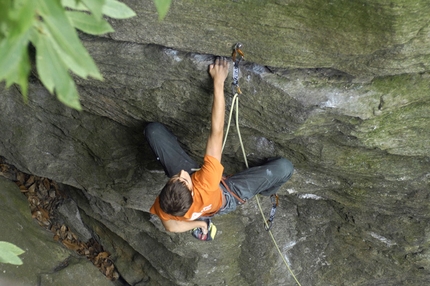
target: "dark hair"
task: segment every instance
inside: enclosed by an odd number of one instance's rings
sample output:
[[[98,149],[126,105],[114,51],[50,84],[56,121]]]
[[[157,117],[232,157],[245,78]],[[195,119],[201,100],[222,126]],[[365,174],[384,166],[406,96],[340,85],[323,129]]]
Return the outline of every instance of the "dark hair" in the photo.
[[[183,181],[172,179],[170,179],[166,184],[160,193],[159,198],[160,208],[166,213],[171,215],[180,217],[185,215],[188,210],[193,202],[193,200],[191,192]]]

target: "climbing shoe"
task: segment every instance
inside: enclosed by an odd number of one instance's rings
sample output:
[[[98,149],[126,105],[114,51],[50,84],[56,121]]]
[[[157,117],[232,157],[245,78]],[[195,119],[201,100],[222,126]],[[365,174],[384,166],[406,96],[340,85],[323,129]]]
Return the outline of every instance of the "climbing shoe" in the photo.
[[[217,230],[216,226],[212,223],[210,219],[206,219],[208,220],[205,220],[208,226],[207,227],[208,231],[207,234],[204,234],[201,228],[195,228],[193,229],[191,234],[196,238],[203,241],[209,241],[214,240]]]

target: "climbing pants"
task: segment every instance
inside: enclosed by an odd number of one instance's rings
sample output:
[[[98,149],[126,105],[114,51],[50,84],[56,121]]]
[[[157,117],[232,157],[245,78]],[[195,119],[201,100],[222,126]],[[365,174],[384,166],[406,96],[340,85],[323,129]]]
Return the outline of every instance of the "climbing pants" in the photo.
[[[290,161],[284,158],[274,158],[268,160],[262,165],[249,168],[232,176],[228,177],[225,181],[229,188],[233,192],[243,200],[248,200],[258,194],[269,196],[276,193],[281,186],[290,179],[294,171],[294,167]],[[144,132],[147,140],[151,148],[162,165],[167,176],[170,177],[184,170],[192,174],[199,166],[182,148],[176,138],[165,126],[160,123],[155,122],[147,125]],[[232,211],[236,209],[236,205],[241,203],[233,197],[220,182],[220,186],[226,198],[226,205],[216,214],[224,214]]]

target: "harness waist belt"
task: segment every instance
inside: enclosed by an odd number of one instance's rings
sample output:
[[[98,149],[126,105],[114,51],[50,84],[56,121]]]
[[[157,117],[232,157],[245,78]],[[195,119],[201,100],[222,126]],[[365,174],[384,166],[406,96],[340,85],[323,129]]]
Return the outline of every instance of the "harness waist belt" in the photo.
[[[233,195],[236,199],[237,200],[242,204],[244,204],[246,201],[242,199],[230,189],[225,180],[225,177],[222,177],[221,181],[223,185],[229,193]]]

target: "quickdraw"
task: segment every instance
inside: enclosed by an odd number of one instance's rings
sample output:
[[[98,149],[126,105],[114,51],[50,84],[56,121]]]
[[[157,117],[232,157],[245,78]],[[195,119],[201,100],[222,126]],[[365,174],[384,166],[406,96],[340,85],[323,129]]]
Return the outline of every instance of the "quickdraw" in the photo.
[[[236,106],[236,123],[237,133],[245,162],[246,167],[249,168],[248,163],[246,156],[245,147],[243,146],[242,137],[240,134],[239,121],[239,96],[242,92],[239,86],[239,64],[242,59],[244,59],[244,55],[242,51],[241,52],[242,44],[238,43],[233,47],[233,51],[232,58],[234,63],[233,68],[233,94],[234,94],[231,106],[230,115],[228,120],[227,129],[225,133],[225,137],[222,146],[222,150],[224,150],[225,145],[230,127],[231,119],[233,114],[234,106]],[[266,221],[258,196],[258,194],[255,198],[257,202],[258,207],[263,218],[265,228],[268,232],[280,256],[284,262],[285,266],[291,274],[297,283],[297,285],[301,286],[300,282],[294,274],[280,249],[278,244],[275,239],[270,229],[272,226],[273,220],[275,217],[276,208],[278,205],[278,195],[275,194],[270,196],[270,200],[272,201],[272,208],[269,219]]]
[[[244,54],[241,50],[242,44],[238,43],[234,45],[232,55],[232,59],[234,64],[233,67],[233,79],[232,86],[233,94],[237,93],[238,94],[242,94],[242,93],[239,86],[239,65],[242,59],[244,59]]]
[[[270,197],[272,205],[272,209],[271,209],[269,218],[265,224],[264,225],[266,231],[268,231],[271,229],[275,216],[277,205],[278,207],[279,198],[277,194],[272,194]]]
[[[236,124],[238,136],[242,151],[246,167],[249,168],[245,151],[243,143],[240,132],[238,112],[239,106],[238,102],[239,96],[242,92],[241,91],[238,83],[239,75],[239,65],[241,60],[244,59],[244,55],[241,49],[243,44],[236,43],[233,48],[232,59],[234,63],[233,70],[233,80],[232,87],[234,96],[233,97],[232,103],[225,136],[224,141],[222,146],[222,150],[224,150],[225,145],[231,122],[232,114],[235,105],[236,109]],[[265,228],[268,232],[271,237],[274,244],[286,267],[289,271],[299,286],[301,285],[288,264],[288,263],[280,249],[270,229],[273,223],[274,218],[277,205],[278,207],[278,196],[275,194],[271,196],[272,207],[269,218],[266,222],[266,219],[259,201],[258,195],[255,196],[256,201],[265,224]]]
[[[237,101],[239,99],[235,96],[242,94],[239,84],[239,65],[242,60],[244,60],[244,54],[241,49],[243,44],[237,43],[233,46],[232,59],[234,64],[233,67],[233,77],[232,88],[235,100]],[[278,198],[277,194],[273,194],[275,195],[271,195],[272,209],[271,208],[269,219],[264,223],[264,227],[266,231],[270,230],[272,226],[276,211],[276,207],[278,206]],[[227,133],[228,135],[228,128]],[[224,144],[223,147],[224,149]],[[245,159],[246,161],[246,156]]]

